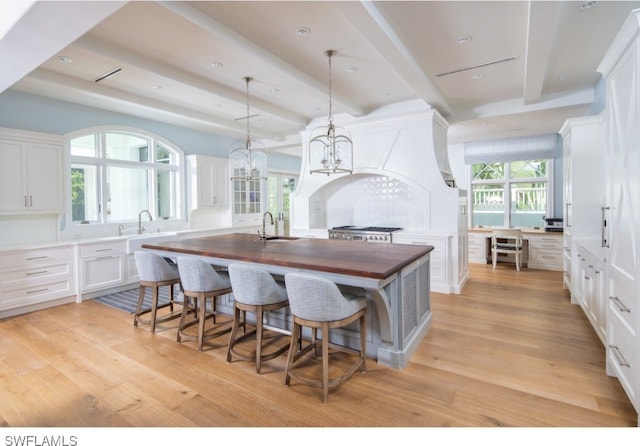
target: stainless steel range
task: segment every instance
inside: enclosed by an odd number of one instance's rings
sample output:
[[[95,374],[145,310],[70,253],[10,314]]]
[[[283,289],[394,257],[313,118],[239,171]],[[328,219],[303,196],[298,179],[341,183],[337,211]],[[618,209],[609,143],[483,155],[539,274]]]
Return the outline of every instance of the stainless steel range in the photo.
[[[329,229],[329,239],[338,240],[359,241],[383,243],[392,243],[392,233],[402,229],[398,227],[357,226],[340,226]]]

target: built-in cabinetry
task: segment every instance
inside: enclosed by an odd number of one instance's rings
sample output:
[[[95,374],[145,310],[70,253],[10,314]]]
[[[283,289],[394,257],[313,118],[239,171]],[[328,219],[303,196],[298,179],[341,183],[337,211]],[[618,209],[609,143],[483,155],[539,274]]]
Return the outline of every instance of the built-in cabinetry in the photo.
[[[564,287],[571,290],[572,252],[576,243],[592,246],[604,245],[606,194],[605,150],[606,145],[604,116],[586,116],[568,119],[560,130],[563,140],[563,165],[564,229],[564,270],[565,276]]]
[[[523,263],[529,268],[562,271],[563,267],[563,242],[561,233],[556,233],[546,232],[539,230],[525,230],[523,232],[523,239],[525,240],[524,259]],[[469,231],[469,262],[485,264],[489,262],[491,258],[490,245],[491,229],[473,229]]]
[[[0,252],[0,317],[6,317],[60,304],[75,301],[74,251],[72,245]]]
[[[640,286],[640,188],[638,177],[640,170],[640,77],[640,10],[634,10],[619,32],[598,69],[606,80],[607,88],[606,118],[607,124],[606,162],[607,170],[607,180],[606,184],[607,200],[605,217],[607,222],[604,238],[608,247],[608,290],[607,333],[607,372],[619,379],[636,411],[640,412],[640,318],[639,314]]]
[[[452,288],[453,285],[448,274],[447,259],[450,259],[449,247],[451,236],[443,235],[444,236],[430,235],[426,236],[407,234],[393,234],[393,243],[404,244],[412,244],[430,246],[435,247],[430,256],[430,276],[431,290],[443,293],[455,293],[459,294],[460,290],[454,291]]]
[[[78,301],[97,296],[96,292],[121,286],[128,282],[128,271],[131,267],[129,257],[126,253],[126,242],[122,240],[78,244]]]
[[[50,135],[0,128],[0,151],[2,158],[0,165],[0,213],[22,214],[27,213],[61,213],[64,207],[63,202],[63,140],[54,135]]]
[[[225,158],[212,157],[201,155],[187,155],[187,160],[188,176],[190,188],[190,195],[189,206],[190,210],[212,207],[224,207],[228,206],[230,201],[229,192],[230,188],[229,167],[229,160]]]
[[[578,244],[576,244],[573,251],[575,257],[572,261],[571,288],[571,296],[572,302],[580,305],[604,345],[606,345],[607,339],[607,329],[606,316],[608,303],[607,288],[607,273],[606,262],[593,253],[589,249]]]

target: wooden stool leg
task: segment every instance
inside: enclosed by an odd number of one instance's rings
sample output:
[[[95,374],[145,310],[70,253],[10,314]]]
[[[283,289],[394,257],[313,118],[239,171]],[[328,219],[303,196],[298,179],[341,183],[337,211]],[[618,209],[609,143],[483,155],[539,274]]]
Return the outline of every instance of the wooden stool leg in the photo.
[[[186,316],[190,309],[190,302],[191,298],[184,296],[184,302],[182,314],[181,313],[177,334],[177,342],[181,342],[181,332],[184,326]]]
[[[328,357],[328,339],[329,335],[328,330],[328,322],[322,322],[322,370],[323,378],[322,376],[323,396],[323,401],[325,404],[328,400],[329,374]]]
[[[141,285],[140,284],[139,293],[139,297],[137,305],[136,312],[134,316],[134,326],[138,327],[138,318],[141,311],[145,294],[145,287]]]
[[[155,285],[151,287],[153,291],[152,294],[152,304],[150,324],[150,329],[152,333],[155,333],[156,319],[158,303],[158,287],[159,286]]]
[[[301,333],[301,326],[293,321],[293,327],[291,337],[290,348],[288,354],[286,366],[285,371],[285,386],[288,386],[290,383],[290,376],[289,372],[292,367],[296,352],[294,347],[295,347],[298,338],[300,343],[302,338]]]
[[[256,313],[256,372],[260,374],[261,364],[262,349],[263,327],[263,311],[261,306],[258,306]]]
[[[365,373],[366,367],[366,318],[364,313],[360,319],[360,329],[361,351],[360,355],[362,360],[361,372]]]
[[[235,342],[237,335],[240,323],[240,311],[234,304],[234,316],[231,333],[230,335],[227,353],[227,362],[231,362],[232,357],[231,350]],[[246,318],[245,323],[246,325]]]
[[[203,348],[203,340],[205,327],[206,307],[206,299],[203,294],[198,300],[199,302],[201,299],[200,306],[199,314],[198,329],[198,348],[201,352]]]

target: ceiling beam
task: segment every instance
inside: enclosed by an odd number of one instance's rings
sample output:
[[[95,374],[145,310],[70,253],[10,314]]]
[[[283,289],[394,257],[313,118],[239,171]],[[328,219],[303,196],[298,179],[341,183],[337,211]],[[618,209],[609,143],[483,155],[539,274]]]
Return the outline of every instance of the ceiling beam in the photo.
[[[66,7],[61,7],[58,2],[39,1],[28,9],[0,41],[0,60],[5,61],[0,72],[0,93],[5,91],[44,62],[126,4],[126,1],[93,2],[75,2]]]
[[[269,64],[288,76],[292,76],[304,84],[314,94],[321,98],[326,98],[327,90],[327,85],[310,76],[247,38],[184,2],[164,1],[159,1],[158,4],[163,6],[172,12],[180,16],[205,30],[250,53],[255,57]],[[333,101],[341,110],[354,116],[361,116],[365,114],[364,109],[334,94]]]
[[[74,45],[94,53],[114,59],[126,64],[180,83],[207,93],[216,95],[236,103],[242,106],[246,105],[246,92],[232,89],[220,84],[175,68],[169,65],[123,48],[110,45],[89,36],[85,36],[77,40]],[[307,123],[303,118],[287,109],[283,108],[253,97],[251,101],[252,108],[271,115],[293,127],[303,128]]]
[[[530,1],[528,12],[528,23],[526,49],[525,64],[524,89],[523,96],[525,105],[532,104],[540,100],[543,90],[545,77],[553,48],[559,16],[560,2]]]

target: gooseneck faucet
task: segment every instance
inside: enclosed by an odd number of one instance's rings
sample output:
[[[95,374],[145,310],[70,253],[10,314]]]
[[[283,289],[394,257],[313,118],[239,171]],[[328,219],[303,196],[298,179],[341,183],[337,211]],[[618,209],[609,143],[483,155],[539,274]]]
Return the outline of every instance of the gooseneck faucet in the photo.
[[[262,231],[262,235],[261,233],[260,237],[262,241],[266,241],[266,217],[269,216],[271,225],[274,225],[274,220],[273,216],[271,212],[268,211],[263,214]]]
[[[142,210],[139,214],[139,221],[138,234],[142,234],[145,230],[142,225],[142,216],[144,213],[148,214],[149,220],[149,221],[153,221],[152,215],[151,214],[149,210]]]

